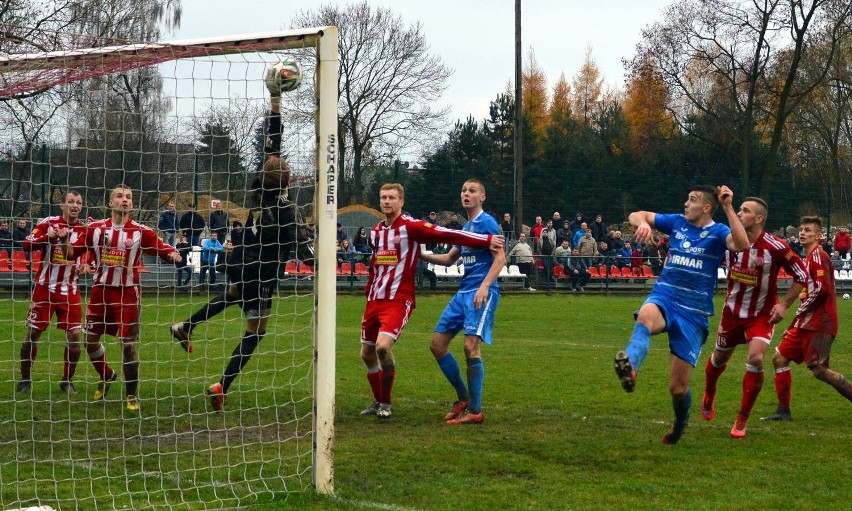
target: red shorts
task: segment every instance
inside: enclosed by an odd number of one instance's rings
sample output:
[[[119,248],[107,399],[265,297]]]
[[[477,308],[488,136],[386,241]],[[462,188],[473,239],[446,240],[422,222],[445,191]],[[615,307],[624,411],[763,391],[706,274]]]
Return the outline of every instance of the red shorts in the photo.
[[[771,341],[774,334],[775,325],[770,322],[770,316],[764,315],[751,318],[736,318],[725,306],[716,339],[716,349],[723,351],[733,349],[738,345],[746,344],[750,340],[754,340],[764,342],[768,345]]]
[[[362,323],[361,343],[369,345],[375,345],[379,333],[386,334],[396,340],[409,319],[415,307],[412,302],[405,300],[373,300],[368,302],[363,316]]]
[[[36,285],[33,291],[31,306],[26,321],[27,325],[34,329],[42,332],[46,330],[53,315],[57,315],[57,327],[61,330],[73,330],[81,327],[82,313],[81,298],[79,293],[64,295],[60,293],[52,292],[45,285]]]
[[[781,356],[798,364],[805,362],[808,368],[818,365],[829,366],[829,360],[834,336],[828,333],[811,330],[807,330],[796,327],[789,327],[785,333],[780,344],[776,349]]]
[[[138,286],[120,287],[93,286],[91,292],[87,308],[86,320],[84,329],[86,333],[111,335],[123,339],[134,339],[138,337],[138,325],[140,313],[140,291]]]

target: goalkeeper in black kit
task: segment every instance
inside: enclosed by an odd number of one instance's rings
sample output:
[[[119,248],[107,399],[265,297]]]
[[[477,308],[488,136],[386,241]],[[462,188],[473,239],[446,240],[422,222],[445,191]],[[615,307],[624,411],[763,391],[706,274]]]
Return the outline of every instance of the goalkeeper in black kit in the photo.
[[[288,200],[290,169],[287,161],[280,157],[281,145],[280,91],[267,80],[271,98],[271,106],[266,118],[265,162],[253,184],[255,207],[250,213],[244,226],[242,243],[234,246],[228,257],[227,272],[230,283],[226,290],[199,309],[186,321],[171,326],[171,333],[186,351],[192,352],[191,331],[200,323],[220,313],[230,305],[239,304],[246,319],[246,332],[233,352],[220,380],[207,389],[213,411],[221,411],[229,388],[248,361],[265,333],[271,310],[271,298],[277,287],[280,266],[295,252],[304,263],[313,264],[312,248],[305,232],[304,224],[300,223],[296,205]]]

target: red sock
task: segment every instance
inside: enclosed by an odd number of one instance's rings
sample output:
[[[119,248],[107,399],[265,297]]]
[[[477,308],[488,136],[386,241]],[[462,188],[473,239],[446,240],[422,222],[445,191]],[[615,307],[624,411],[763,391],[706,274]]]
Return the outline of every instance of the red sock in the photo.
[[[375,402],[381,402],[381,371],[377,372],[371,373],[369,371],[367,374],[367,378],[373,393]]]
[[[722,373],[726,370],[727,364],[717,368],[712,362],[713,356],[711,355],[707,361],[705,368],[705,391],[711,399],[714,397],[717,390],[717,383]]]
[[[382,378],[381,376],[382,399],[379,401],[382,403],[386,403],[390,404],[391,400],[393,385],[395,377],[395,368],[392,367],[388,370],[382,370],[381,372]]]
[[[75,373],[77,364],[79,360],[81,352],[79,348],[78,349],[70,350],[66,345],[64,353],[64,360],[63,381],[71,381]]]
[[[739,413],[748,418],[762,387],[764,380],[764,374],[762,371],[758,372],[747,370],[744,375],[742,388],[743,390],[743,394]]]
[[[778,399],[778,406],[781,408],[789,408],[790,404],[792,381],[791,372],[785,368],[786,369],[780,372],[776,371],[774,379],[776,392]]]
[[[113,371],[109,366],[105,358],[105,349],[102,345],[93,352],[87,352],[96,372],[100,375],[101,380],[105,380],[113,375]]]

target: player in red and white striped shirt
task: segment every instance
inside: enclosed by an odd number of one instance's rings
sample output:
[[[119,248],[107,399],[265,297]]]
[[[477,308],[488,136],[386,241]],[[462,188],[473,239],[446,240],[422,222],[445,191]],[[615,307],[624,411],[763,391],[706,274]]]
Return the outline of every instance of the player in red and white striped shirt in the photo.
[[[832,386],[843,396],[852,402],[852,384],[841,374],[829,368],[831,347],[839,328],[834,277],[834,269],[829,256],[821,247],[822,229],[821,218],[814,216],[805,216],[800,219],[799,239],[806,253],[805,264],[809,278],[806,291],[802,293],[800,306],[793,321],[785,333],[773,358],[775,370],[775,387],[778,398],[778,410],[763,420],[791,420],[790,399],[792,381],[789,365],[791,361],[800,364],[804,362],[816,378]]]
[[[415,275],[419,258],[421,243],[446,243],[481,248],[503,249],[503,236],[486,235],[445,228],[401,214],[404,201],[404,188],[399,184],[384,184],[380,191],[380,206],[386,218],[371,229],[370,244],[373,251],[368,281],[365,292],[368,300],[362,321],[361,348],[361,357],[367,368],[367,378],[374,396],[374,401],[363,411],[361,415],[375,415],[380,418],[389,418],[391,414],[391,397],[395,373],[395,361],[391,350],[415,307]]]
[[[152,229],[134,221],[129,217],[133,206],[132,189],[120,184],[110,193],[111,218],[89,224],[85,236],[72,242],[66,237],[65,253],[68,258],[77,257],[86,252],[90,253],[95,272],[85,320],[86,349],[101,378],[93,400],[102,400],[117,375],[109,366],[104,357],[104,348],[99,339],[104,333],[118,337],[122,345],[127,408],[132,411],[140,409],[137,397],[139,359],[136,348],[139,332],[140,294],[140,270],[142,253],[155,254],[170,262],[179,262],[181,257],[175,248],[163,243]]]
[[[70,230],[72,240],[85,236],[85,227],[79,219],[83,204],[80,192],[68,191],[60,208],[63,214],[45,218],[35,226],[32,232],[22,243],[23,249],[29,253],[37,252],[41,254],[42,264],[35,276],[35,281],[30,308],[27,318],[27,331],[20,351],[21,363],[21,378],[16,391],[22,394],[29,392],[31,385],[31,369],[37,354],[39,340],[53,316],[57,316],[57,328],[66,332],[63,377],[59,385],[61,390],[69,394],[77,394],[72,381],[80,354],[80,332],[82,317],[81,299],[77,285],[77,274],[88,272],[88,266],[79,260],[65,259],[62,247],[58,242],[58,235],[61,229]]]
[[[774,333],[774,325],[781,320],[807,281],[807,275],[802,261],[790,248],[785,241],[764,230],[768,211],[766,201],[756,197],[746,197],[737,214],[746,232],[750,246],[745,251],[728,254],[728,289],[714,351],[708,359],[705,369],[705,389],[702,405],[702,415],[705,420],[711,420],[715,413],[715,398],[718,380],[737,346],[743,344],[748,344],[748,355],[743,382],[743,393],[741,405],[730,435],[736,438],[745,437],[747,421],[764,381],[763,359]],[[794,282],[780,303],[777,298],[777,282],[779,271],[783,268],[793,277]]]

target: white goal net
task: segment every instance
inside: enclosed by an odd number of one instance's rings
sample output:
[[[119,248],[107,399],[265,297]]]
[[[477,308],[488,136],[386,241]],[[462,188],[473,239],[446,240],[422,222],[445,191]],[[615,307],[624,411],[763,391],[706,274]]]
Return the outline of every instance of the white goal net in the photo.
[[[337,30],[324,28],[155,44],[138,44],[0,57],[0,220],[9,227],[0,226],[0,446],[0,510],[41,505],[64,510],[129,509],[216,509],[266,502],[292,491],[332,491],[334,365],[337,82]],[[110,195],[120,183],[131,189],[134,206],[129,217],[176,246],[186,234],[185,269],[149,250],[134,267],[139,279],[138,386],[130,386],[132,358],[117,337],[133,335],[133,326],[124,325],[119,304],[106,302],[102,315],[104,356],[117,377],[102,400],[94,400],[104,377],[90,329],[98,267],[109,266],[107,234],[78,263],[89,263],[92,272],[77,277],[83,318],[76,321],[66,293],[50,286],[63,276],[41,270],[62,263],[58,241],[37,236],[74,216],[67,191],[80,192],[82,226],[71,240],[88,236],[111,214]],[[270,124],[270,98],[263,79],[266,68],[280,60],[296,61],[302,68],[302,86],[281,96],[281,155],[290,166],[290,189],[274,198],[296,213],[291,226],[301,242],[311,238],[316,257],[293,247],[277,265],[266,332],[255,337],[238,300],[215,303],[231,289],[233,246],[247,241],[268,210],[261,201],[266,183],[256,181]],[[187,353],[170,330],[177,324],[189,331],[193,350]],[[224,404],[217,412],[215,385],[227,380]],[[80,360],[74,365],[74,324],[79,325]],[[246,366],[232,378],[227,369],[239,357]],[[243,347],[251,339],[257,344],[249,360]],[[210,304],[210,319],[198,320],[205,304]],[[131,390],[138,399],[138,412],[126,396]],[[176,233],[170,225],[170,204],[174,204]]]

